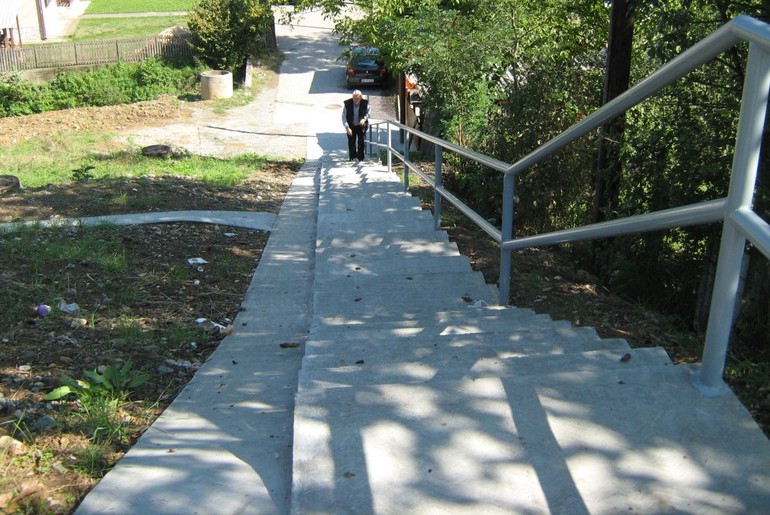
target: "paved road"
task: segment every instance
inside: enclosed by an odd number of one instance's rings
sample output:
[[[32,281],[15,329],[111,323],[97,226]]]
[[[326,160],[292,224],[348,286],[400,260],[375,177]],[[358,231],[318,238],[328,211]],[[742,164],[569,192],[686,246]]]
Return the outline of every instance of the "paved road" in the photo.
[[[276,29],[279,47],[285,54],[277,83],[265,87],[252,102],[245,106],[230,109],[223,115],[215,114],[208,105],[196,110],[191,120],[161,127],[145,127],[122,135],[123,141],[143,146],[155,144],[164,144],[196,154],[220,157],[230,157],[245,153],[256,153],[276,158],[297,159],[317,159],[326,151],[346,148],[346,140],[340,119],[343,101],[350,96],[350,91],[345,88],[343,63],[337,59],[342,49],[331,33],[331,24],[317,12],[306,14],[292,26],[278,23]],[[378,87],[364,90],[371,101],[373,119],[395,119],[393,98]]]

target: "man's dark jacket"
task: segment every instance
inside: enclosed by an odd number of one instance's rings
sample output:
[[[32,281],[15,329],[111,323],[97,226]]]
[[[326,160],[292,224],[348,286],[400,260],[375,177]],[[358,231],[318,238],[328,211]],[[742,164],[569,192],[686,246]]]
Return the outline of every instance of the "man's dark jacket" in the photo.
[[[346,118],[347,123],[349,128],[354,128],[353,119],[353,114],[354,104],[352,98],[344,101],[345,106]],[[368,100],[361,99],[358,109],[359,109],[359,122],[362,117],[367,113],[368,107]]]

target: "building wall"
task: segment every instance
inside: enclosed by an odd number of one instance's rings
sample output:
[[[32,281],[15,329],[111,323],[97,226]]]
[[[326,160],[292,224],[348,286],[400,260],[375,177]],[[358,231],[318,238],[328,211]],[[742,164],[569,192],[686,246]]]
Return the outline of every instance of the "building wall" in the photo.
[[[23,0],[19,14],[19,24],[22,44],[46,41],[59,41],[70,35],[74,30],[78,20],[90,2],[81,0],[69,0],[69,6],[60,4],[55,0]],[[42,13],[42,20],[38,13],[38,4]]]

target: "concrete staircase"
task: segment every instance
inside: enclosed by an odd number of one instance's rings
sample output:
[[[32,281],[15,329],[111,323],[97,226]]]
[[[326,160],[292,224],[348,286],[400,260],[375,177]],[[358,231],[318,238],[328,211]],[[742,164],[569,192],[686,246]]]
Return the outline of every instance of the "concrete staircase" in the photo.
[[[312,317],[295,403],[291,512],[344,514],[469,513],[756,513],[766,511],[770,498],[770,444],[733,394],[707,399],[692,386],[691,368],[673,365],[663,348],[630,349],[624,340],[598,338],[596,332],[523,309],[494,306],[497,295],[442,232],[433,231],[431,214],[420,209],[418,200],[402,192],[396,176],[373,164],[327,163],[321,169]]]

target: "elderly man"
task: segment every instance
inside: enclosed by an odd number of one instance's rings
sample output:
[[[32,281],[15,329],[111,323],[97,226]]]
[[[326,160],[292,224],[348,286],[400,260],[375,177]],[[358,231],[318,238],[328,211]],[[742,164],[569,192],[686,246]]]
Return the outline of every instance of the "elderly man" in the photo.
[[[342,123],[346,130],[348,140],[349,158],[351,161],[355,160],[362,161],[364,158],[364,137],[370,113],[368,100],[362,99],[362,94],[360,90],[355,90],[352,94],[352,98],[345,101],[342,113]]]

